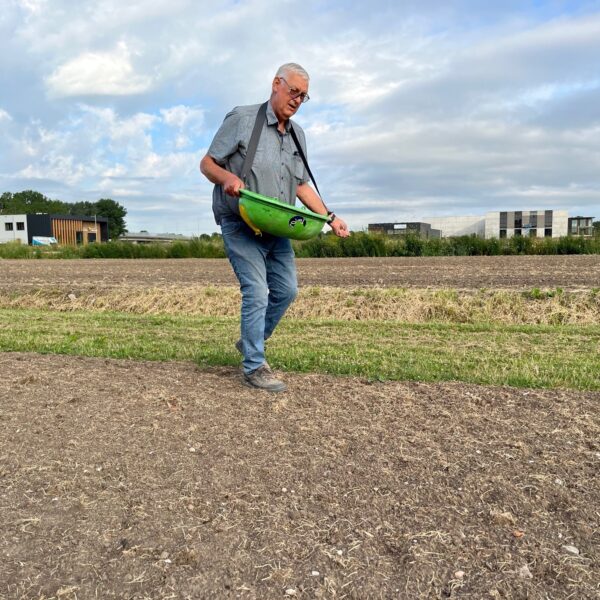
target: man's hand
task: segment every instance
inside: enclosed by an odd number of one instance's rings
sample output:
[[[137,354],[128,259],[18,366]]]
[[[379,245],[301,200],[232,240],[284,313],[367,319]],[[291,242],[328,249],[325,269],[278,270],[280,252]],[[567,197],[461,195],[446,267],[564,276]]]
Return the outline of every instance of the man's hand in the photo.
[[[232,173],[228,173],[222,184],[225,193],[231,196],[239,197],[239,193],[240,189],[244,189],[245,186],[242,180]]]
[[[331,227],[335,235],[339,237],[348,237],[350,234],[347,225],[343,220],[336,216],[336,218],[330,223],[330,227]]]

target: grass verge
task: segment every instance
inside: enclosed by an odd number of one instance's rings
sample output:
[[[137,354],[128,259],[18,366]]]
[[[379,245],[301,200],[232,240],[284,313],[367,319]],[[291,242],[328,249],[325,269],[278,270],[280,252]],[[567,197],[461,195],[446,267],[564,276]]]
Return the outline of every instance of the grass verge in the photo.
[[[336,321],[287,319],[282,322],[268,347],[269,361],[274,367],[292,371],[361,376],[373,380],[457,381],[522,387],[600,390],[600,325],[520,325],[436,323],[410,324],[393,321]],[[240,359],[233,346],[238,334],[238,319],[231,317],[199,317],[164,315],[140,315],[86,311],[65,313],[46,310],[0,309],[0,350],[78,355],[146,360],[193,360],[202,365],[236,365]]]

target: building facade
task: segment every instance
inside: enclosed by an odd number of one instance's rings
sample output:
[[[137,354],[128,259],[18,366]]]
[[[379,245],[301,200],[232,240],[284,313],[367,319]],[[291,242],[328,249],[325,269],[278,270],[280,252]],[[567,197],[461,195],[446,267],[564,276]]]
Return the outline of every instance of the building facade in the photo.
[[[425,238],[440,238],[441,236],[440,231],[432,228],[431,224],[423,222],[406,222],[402,223],[386,223],[368,224],[368,233],[376,233],[390,235],[404,235],[411,234],[418,235]]]
[[[594,217],[588,217],[577,216],[568,219],[568,229],[569,235],[575,235],[587,237],[591,237],[593,234],[593,221]]]
[[[102,217],[40,214],[27,214],[25,215],[0,215],[0,243],[18,241],[22,243],[31,245],[36,237],[55,238],[60,245],[83,245],[93,242],[103,242],[108,241],[108,219]]]
[[[517,236],[525,236],[541,238],[548,237],[557,238],[569,235],[580,235],[589,236],[593,235],[593,217],[577,217],[569,218],[566,210],[524,210],[522,211],[492,211],[483,216],[450,216],[425,218],[424,222],[402,223],[387,223],[369,224],[368,231],[392,235],[414,233],[426,237],[452,237],[470,235],[488,239],[495,238],[511,238]]]
[[[26,213],[21,215],[0,215],[0,243],[17,242],[24,244],[28,244],[27,221],[27,217]]]
[[[486,213],[485,222],[485,238],[509,238],[517,236],[525,236],[542,238],[547,237],[556,238],[568,235],[568,212],[561,210],[532,210],[528,211],[498,211]]]
[[[474,235],[481,237],[485,237],[485,217],[481,216],[449,216],[445,217],[428,217],[423,220],[441,232],[441,237],[453,237],[467,235]]]

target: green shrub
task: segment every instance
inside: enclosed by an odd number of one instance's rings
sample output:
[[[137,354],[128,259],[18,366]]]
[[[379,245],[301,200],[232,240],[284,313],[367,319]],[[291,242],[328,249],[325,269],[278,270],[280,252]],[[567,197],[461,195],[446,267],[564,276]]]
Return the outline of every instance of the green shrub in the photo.
[[[18,242],[9,242],[0,244],[0,258],[14,259],[23,258],[30,258],[34,255],[33,248],[27,245],[21,243],[17,241]]]

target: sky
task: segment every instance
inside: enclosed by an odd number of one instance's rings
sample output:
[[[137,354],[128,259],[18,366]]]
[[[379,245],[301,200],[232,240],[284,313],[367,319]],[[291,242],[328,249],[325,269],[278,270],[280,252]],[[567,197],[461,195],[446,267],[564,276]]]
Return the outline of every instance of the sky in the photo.
[[[488,211],[564,209],[571,215],[600,217],[600,1],[383,0],[357,1],[325,0],[93,0],[0,0],[0,193],[32,189],[66,202],[111,198],[126,207],[128,230],[195,235],[217,231],[211,208],[212,185],[199,173],[198,165],[226,113],[235,106],[267,101],[276,69],[285,62],[299,62],[310,74],[310,101],[302,105],[295,118],[306,132],[309,162],[326,203],[355,230],[365,229],[369,223],[424,220],[427,216],[482,215]]]

